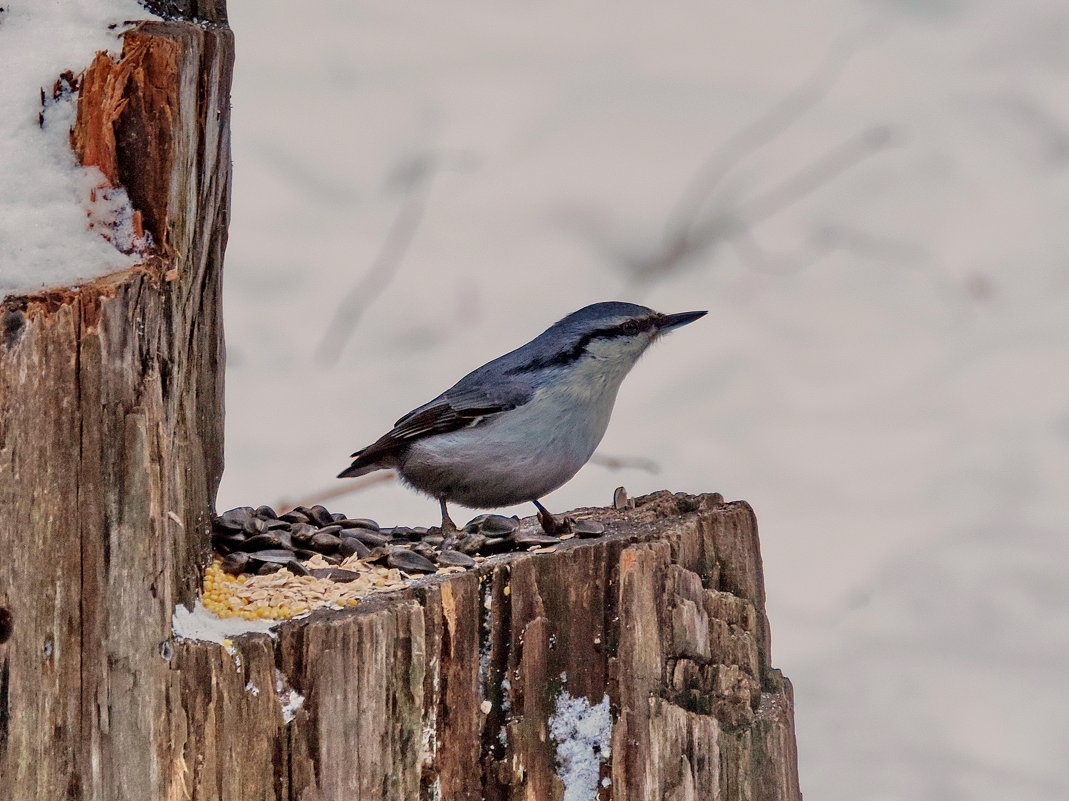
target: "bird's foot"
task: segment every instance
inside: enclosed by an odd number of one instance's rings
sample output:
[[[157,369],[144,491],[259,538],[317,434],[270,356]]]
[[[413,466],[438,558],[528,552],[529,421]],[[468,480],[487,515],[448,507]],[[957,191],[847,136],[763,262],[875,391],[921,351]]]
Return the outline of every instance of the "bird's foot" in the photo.
[[[573,518],[565,516],[558,518],[554,516],[545,509],[538,510],[538,520],[543,530],[547,535],[556,536],[561,536],[570,532],[574,522]]]
[[[443,541],[441,545],[441,550],[454,550],[460,539],[461,533],[457,527],[452,521],[447,519],[441,526],[441,533],[443,537]]]

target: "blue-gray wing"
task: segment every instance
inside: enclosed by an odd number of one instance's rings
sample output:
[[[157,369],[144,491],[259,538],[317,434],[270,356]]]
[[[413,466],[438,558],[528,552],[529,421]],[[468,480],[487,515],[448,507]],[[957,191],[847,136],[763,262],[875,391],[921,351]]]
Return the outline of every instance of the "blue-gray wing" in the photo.
[[[435,399],[400,418],[389,432],[368,447],[352,454],[354,461],[339,477],[344,477],[363,474],[367,467],[397,454],[399,450],[422,438],[457,430],[477,424],[489,417],[514,409],[527,403],[534,394],[530,383],[517,381],[476,382],[468,380],[470,376]]]

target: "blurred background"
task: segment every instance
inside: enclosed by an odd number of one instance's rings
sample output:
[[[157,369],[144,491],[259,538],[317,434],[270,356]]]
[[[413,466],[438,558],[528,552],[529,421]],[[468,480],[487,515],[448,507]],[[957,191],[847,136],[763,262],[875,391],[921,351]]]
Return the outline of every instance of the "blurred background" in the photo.
[[[546,501],[552,510],[610,503],[613,489],[711,491],[753,503],[760,521],[775,661],[795,683],[802,789],[812,799],[1058,800],[1069,797],[1069,512],[1069,6],[1062,0],[822,0],[815,2],[431,2],[228,0],[239,50],[233,100],[235,183],[225,294],[228,355],[226,461],[218,508],[298,500],[332,488],[349,455],[477,365],[519,345],[571,310],[599,300],[630,300],[667,312],[709,308],[709,316],[658,344],[625,382],[598,460]],[[437,504],[388,482],[327,505],[388,524],[432,525]]]

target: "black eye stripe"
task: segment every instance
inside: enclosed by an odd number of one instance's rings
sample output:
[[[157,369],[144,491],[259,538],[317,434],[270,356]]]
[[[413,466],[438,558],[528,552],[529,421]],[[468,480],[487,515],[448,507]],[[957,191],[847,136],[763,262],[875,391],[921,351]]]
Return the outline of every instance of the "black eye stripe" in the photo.
[[[591,341],[599,339],[612,339],[621,337],[632,336],[642,331],[654,330],[657,326],[659,315],[638,319],[634,319],[586,333],[570,348],[549,359],[536,359],[509,372],[516,373],[527,372],[553,366],[563,366],[576,361],[587,353],[587,346]]]

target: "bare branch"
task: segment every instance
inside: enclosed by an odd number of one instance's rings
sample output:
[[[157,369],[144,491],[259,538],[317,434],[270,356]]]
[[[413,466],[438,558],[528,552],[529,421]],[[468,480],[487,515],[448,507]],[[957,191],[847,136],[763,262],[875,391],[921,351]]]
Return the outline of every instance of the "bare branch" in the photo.
[[[606,454],[596,453],[588,460],[594,464],[613,470],[628,469],[637,469],[656,474],[660,472],[660,466],[656,461],[643,457],[614,456]]]
[[[391,482],[396,480],[396,476],[393,471],[384,471],[355,479],[349,479],[330,488],[319,491],[294,502],[287,499],[281,499],[277,501],[274,508],[283,513],[291,510],[298,506],[311,506],[317,504],[321,504],[357,493],[370,487]]]
[[[316,350],[317,361],[326,366],[335,364],[363,316],[393,280],[412,244],[425,215],[431,179],[435,171],[444,167],[442,154],[423,153],[406,162],[395,176],[395,181],[403,187],[404,195],[396,216],[388,231],[382,247],[371,267],[340,300]],[[468,162],[462,161],[447,165],[453,168],[464,167]]]
[[[893,144],[892,130],[886,126],[877,126],[851,138],[765,192],[739,204],[734,210],[727,210],[694,227],[670,245],[671,249],[664,250],[645,262],[634,262],[630,287],[654,281],[676,268],[683,259],[745,234],[752,237],[753,227],[783,211],[814,191],[868,158]]]
[[[686,240],[709,199],[729,172],[747,157],[753,155],[787,131],[806,113],[826,97],[853,57],[870,38],[872,30],[864,29],[843,38],[832,46],[815,72],[757,119],[739,130],[715,150],[698,169],[680,196],[669,216],[665,234],[666,250],[675,249],[672,243],[679,239]]]

